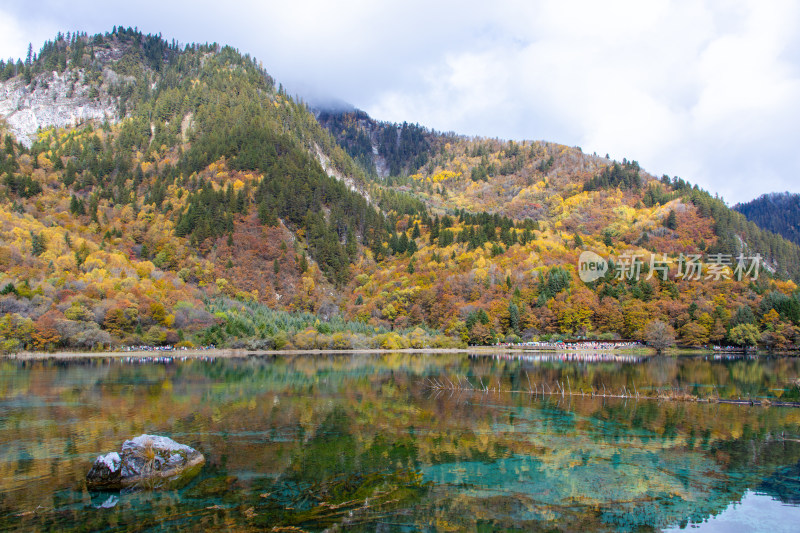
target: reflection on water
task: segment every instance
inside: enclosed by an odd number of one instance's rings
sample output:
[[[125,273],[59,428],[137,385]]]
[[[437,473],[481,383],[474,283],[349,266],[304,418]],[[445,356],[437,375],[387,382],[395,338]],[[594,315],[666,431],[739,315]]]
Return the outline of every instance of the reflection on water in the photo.
[[[649,358],[644,355],[620,354],[605,352],[532,352],[525,353],[512,352],[486,355],[485,353],[470,354],[470,357],[477,359],[486,358],[509,360],[516,360],[535,363],[548,362],[588,362],[593,363],[602,362],[606,363],[610,362],[621,363],[639,363],[644,361]]]
[[[644,359],[634,356],[555,354],[491,357],[462,354],[382,354],[378,355],[306,355],[224,360],[161,360],[145,364],[114,360],[58,362],[0,362],[0,522],[4,529],[73,530],[113,528],[142,531],[169,528],[258,530],[278,526],[317,531],[332,527],[360,530],[464,530],[531,529],[632,531],[697,525],[715,532],[749,522],[776,532],[798,523],[800,509],[800,408],[623,400],[585,397],[545,397],[505,392],[431,391],[424,383],[433,378],[497,384],[497,390],[526,390],[529,379],[541,384],[569,381],[572,387],[659,389],[670,388],[730,398],[799,399],[800,361],[793,359]],[[152,493],[88,493],[82,480],[96,455],[118,448],[124,439],[144,432],[164,434],[204,452],[208,462],[199,476],[181,490]]]
[[[798,511],[797,507],[784,504],[768,495],[754,492],[747,490],[741,500],[732,503],[720,513],[709,517],[701,522],[689,525],[683,524],[664,529],[665,533],[674,533],[687,530],[699,533],[746,533],[762,531],[773,533],[795,533],[798,528]]]

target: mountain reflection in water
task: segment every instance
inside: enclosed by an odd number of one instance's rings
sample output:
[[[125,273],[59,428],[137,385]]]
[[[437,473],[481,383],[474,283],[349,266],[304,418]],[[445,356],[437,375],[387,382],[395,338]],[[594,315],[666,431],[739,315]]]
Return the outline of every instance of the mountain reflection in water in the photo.
[[[436,393],[424,385],[429,378],[498,383],[497,390],[525,390],[528,380],[600,388],[681,389],[733,398],[795,398],[800,361],[786,358],[683,359],[593,354],[526,354],[521,357],[398,353],[394,354],[296,355],[187,361],[165,358],[140,364],[111,359],[74,361],[0,362],[0,519],[3,529],[36,530],[262,529],[278,526],[314,531],[341,526],[356,530],[461,530],[534,529],[624,531],[698,524],[708,528],[732,509],[747,508],[747,518],[776,532],[800,519],[800,409],[683,402],[662,402],[583,397],[539,397],[516,393]],[[94,457],[143,432],[166,435],[203,451],[208,461],[201,474],[183,489],[156,493],[89,493],[82,482]],[[778,522],[758,518],[779,515]]]

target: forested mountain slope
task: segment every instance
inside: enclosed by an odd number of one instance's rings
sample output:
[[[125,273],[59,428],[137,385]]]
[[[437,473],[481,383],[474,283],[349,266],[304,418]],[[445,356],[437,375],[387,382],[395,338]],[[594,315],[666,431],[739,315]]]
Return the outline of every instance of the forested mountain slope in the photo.
[[[782,348],[795,342],[800,306],[795,284],[800,257],[798,247],[750,223],[719,200],[679,179],[649,177],[635,162],[617,162],[548,142],[509,142],[438,134],[417,125],[377,123],[361,112],[315,114],[283,91],[253,58],[217,44],[184,46],[130,29],[116,28],[105,35],[61,34],[26,61],[0,63],[0,108],[6,121],[0,153],[0,290],[0,338],[3,350],[106,347],[127,344],[221,344],[256,347],[365,347],[442,346],[557,336],[637,337],[656,318],[671,324],[685,344],[760,341]],[[589,249],[609,258],[639,254],[642,276],[617,276],[614,264],[605,277],[587,284],[578,279],[578,256]],[[729,256],[730,269],[715,277],[704,269],[699,280],[677,275],[681,254]],[[750,259],[758,253],[766,259],[765,268],[740,280],[732,279],[737,255]],[[672,265],[667,277],[648,275],[652,253]]]
[[[321,128],[304,106],[289,98],[251,58],[217,45],[193,45],[180,50],[155,36],[146,36],[133,30],[116,29],[108,35],[60,35],[5,83],[33,94],[49,90],[53,78],[73,79],[65,93],[53,99],[64,108],[83,106],[83,98],[114,102],[117,115],[65,128],[40,130],[28,148],[7,133],[2,149],[5,241],[6,312],[39,320],[49,311],[61,328],[60,343],[66,335],[82,345],[123,340],[149,342],[181,338],[183,329],[196,330],[218,322],[198,299],[210,295],[257,301],[287,309],[322,311],[324,316],[336,312],[336,295],[330,290],[349,278],[349,266],[361,246],[384,240],[384,218],[356,189],[364,180],[356,167]],[[94,332],[86,342],[68,332],[61,315],[76,323],[68,326]],[[40,298],[19,300],[20,286],[39,291]],[[334,173],[347,174],[349,185],[328,175],[318,158]]]
[[[580,149],[541,141],[514,142],[437,133],[417,126],[399,125],[375,121],[361,110],[336,112],[317,112],[322,122],[351,155],[365,154],[371,141],[373,152],[397,152],[399,172],[388,179],[396,188],[410,193],[433,209],[451,213],[461,208],[474,212],[483,210],[515,218],[543,221],[557,220],[565,229],[582,234],[610,234],[631,244],[640,239],[647,228],[642,224],[628,235],[622,235],[618,228],[607,225],[614,219],[613,207],[625,204],[635,209],[663,206],[673,201],[694,206],[697,214],[713,227],[713,242],[697,242],[703,251],[731,254],[760,253],[784,276],[798,277],[800,273],[798,247],[768,231],[763,231],[729,208],[719,199],[680,178],[664,176],[657,178],[643,171],[635,161],[616,162],[600,156],[583,154]],[[402,132],[413,129],[418,143],[404,142]],[[378,168],[382,163],[377,157],[364,162]],[[395,137],[393,148],[385,147],[385,138]],[[390,130],[394,135],[374,134]],[[674,251],[668,245],[664,252]],[[351,139],[361,139],[355,145]]]
[[[800,194],[784,193],[772,193],[763,195],[749,202],[735,205],[733,209],[745,215],[748,219],[764,229],[781,235],[796,244],[800,244]]]

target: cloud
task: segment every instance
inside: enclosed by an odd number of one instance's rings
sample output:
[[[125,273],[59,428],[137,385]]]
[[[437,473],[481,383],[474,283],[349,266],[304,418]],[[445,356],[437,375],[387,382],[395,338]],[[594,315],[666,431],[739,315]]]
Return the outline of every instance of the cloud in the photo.
[[[769,190],[798,189],[793,180],[800,170],[800,157],[792,144],[800,132],[800,37],[793,26],[799,15],[796,2],[715,1],[670,0],[597,2],[553,0],[483,3],[410,1],[388,3],[363,0],[274,2],[236,1],[158,2],[151,0],[115,5],[87,0],[74,0],[66,11],[53,0],[35,3],[7,1],[0,17],[0,55],[24,55],[28,40],[37,43],[61,30],[107,31],[115,24],[129,25],[184,42],[211,41],[230,44],[262,60],[267,69],[290,90],[311,98],[338,98],[364,109],[377,118],[420,123],[444,131],[516,139],[544,139],[639,161],[648,171],[680,176],[734,201],[746,200]]]
[[[586,150],[639,160],[650,172],[682,176],[733,201],[745,200],[768,190],[798,189],[793,179],[800,168],[790,141],[800,134],[797,118],[800,107],[797,65],[796,40],[792,26],[798,15],[792,3],[771,10],[753,3],[740,3],[731,11],[707,2],[596,3],[564,8],[563,2],[539,3],[529,28],[512,21],[497,33],[517,35],[514,43],[500,39],[482,53],[464,52],[449,55],[419,70],[420,85],[410,91],[404,88],[377,93],[365,108],[373,114],[399,120],[405,116],[441,129],[509,138],[545,139],[581,146]]]
[[[19,19],[15,15],[0,8],[0,58],[7,62],[8,58],[25,60],[29,44],[33,46],[33,51],[37,53],[41,43],[50,38],[57,32],[54,26],[39,22],[27,23]]]

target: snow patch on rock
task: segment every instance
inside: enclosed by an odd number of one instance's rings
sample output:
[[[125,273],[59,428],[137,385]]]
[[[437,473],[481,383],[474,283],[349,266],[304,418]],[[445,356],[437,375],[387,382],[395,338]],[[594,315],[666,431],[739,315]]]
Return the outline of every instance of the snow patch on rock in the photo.
[[[190,453],[195,450],[187,445],[180,444],[168,437],[155,435],[144,434],[124,442],[122,448],[123,454],[126,450],[149,447],[161,450],[167,450],[171,452],[179,452]]]
[[[99,456],[95,462],[102,464],[109,469],[110,472],[116,472],[119,468],[121,463],[121,459],[119,453],[115,452],[111,452],[107,454]]]

